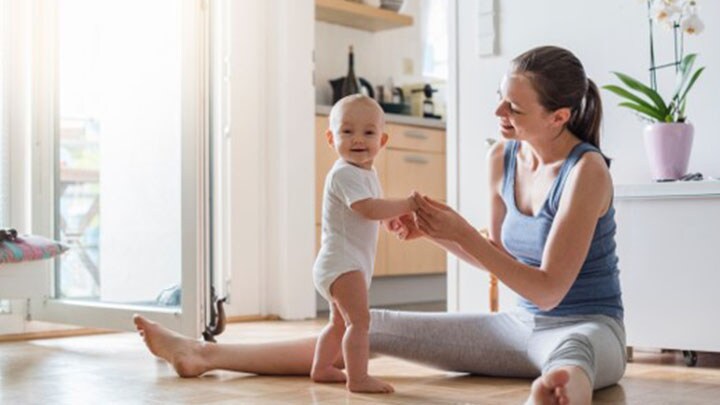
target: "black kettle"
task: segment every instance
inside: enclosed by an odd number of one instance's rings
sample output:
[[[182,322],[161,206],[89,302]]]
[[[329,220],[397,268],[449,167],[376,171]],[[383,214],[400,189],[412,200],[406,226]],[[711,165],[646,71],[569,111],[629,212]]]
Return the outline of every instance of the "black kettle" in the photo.
[[[345,79],[345,76],[328,81],[332,88],[333,95],[333,99],[332,103],[334,104],[346,95],[342,93],[343,83]],[[366,94],[371,98],[374,98],[374,91],[372,85],[368,81],[361,77],[359,80],[361,88],[365,89]]]

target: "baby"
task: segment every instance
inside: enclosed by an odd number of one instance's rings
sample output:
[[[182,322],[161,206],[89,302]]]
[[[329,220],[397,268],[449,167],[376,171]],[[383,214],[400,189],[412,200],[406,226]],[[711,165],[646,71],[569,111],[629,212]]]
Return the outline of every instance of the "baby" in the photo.
[[[330,304],[330,321],[319,336],[311,373],[312,379],[317,382],[346,382],[348,389],[353,392],[380,393],[394,392],[392,386],[368,375],[369,341],[368,336],[369,322],[368,290],[371,280],[377,242],[379,221],[390,220],[413,211],[416,207],[413,198],[395,199],[383,199],[378,177],[373,167],[374,159],[387,142],[388,136],[384,131],[384,117],[382,109],[373,99],[362,95],[352,95],[339,100],[331,109],[326,137],[329,144],[340,156],[327,175],[323,192],[322,236],[321,247],[314,265],[314,280],[317,290]],[[348,377],[335,364],[343,359]]]

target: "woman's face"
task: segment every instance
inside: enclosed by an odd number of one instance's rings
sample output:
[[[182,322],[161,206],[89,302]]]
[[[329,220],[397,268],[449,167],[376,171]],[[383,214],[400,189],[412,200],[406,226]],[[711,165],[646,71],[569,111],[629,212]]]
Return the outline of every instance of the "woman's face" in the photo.
[[[505,139],[529,140],[551,134],[556,135],[564,122],[558,127],[556,113],[547,111],[538,101],[538,95],[526,75],[509,73],[503,77],[498,93],[500,100],[494,115],[499,117],[499,128],[502,135]]]

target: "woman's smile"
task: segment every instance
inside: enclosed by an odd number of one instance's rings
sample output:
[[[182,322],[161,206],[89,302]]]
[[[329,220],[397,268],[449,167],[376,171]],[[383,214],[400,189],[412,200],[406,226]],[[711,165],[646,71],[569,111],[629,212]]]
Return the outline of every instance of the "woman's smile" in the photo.
[[[509,123],[506,123],[502,121],[500,121],[499,125],[501,133],[508,133],[512,131],[514,131],[515,127]]]

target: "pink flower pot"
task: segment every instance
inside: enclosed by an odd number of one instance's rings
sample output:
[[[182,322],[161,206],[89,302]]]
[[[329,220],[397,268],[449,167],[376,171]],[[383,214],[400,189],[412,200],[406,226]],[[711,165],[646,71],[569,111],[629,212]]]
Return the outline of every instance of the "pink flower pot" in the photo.
[[[692,147],[694,128],[692,124],[688,123],[656,123],[645,126],[644,135],[645,147],[650,166],[652,177],[655,180],[675,180],[687,174],[687,170]]]

